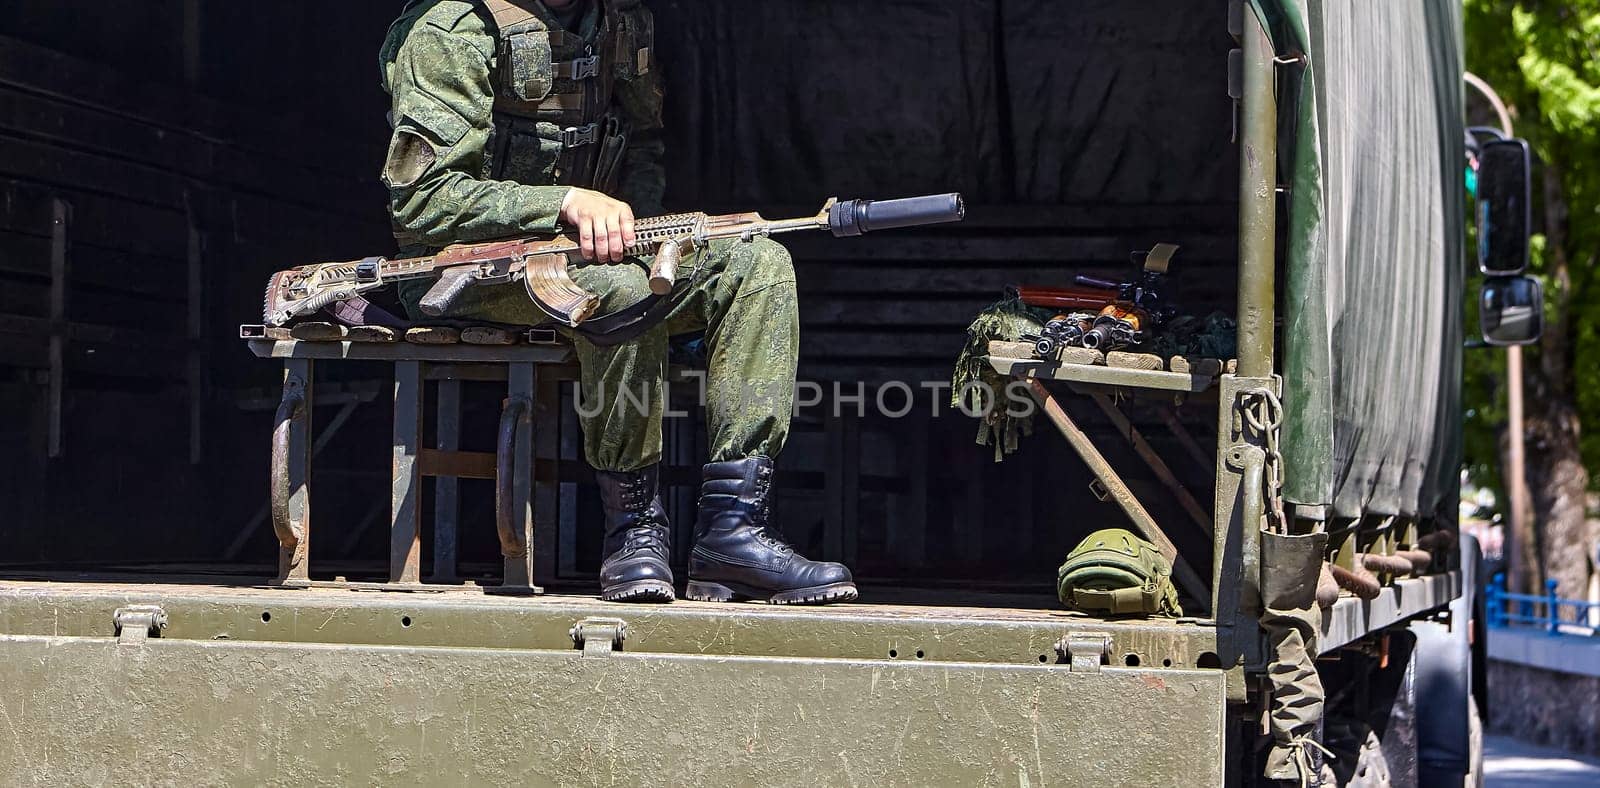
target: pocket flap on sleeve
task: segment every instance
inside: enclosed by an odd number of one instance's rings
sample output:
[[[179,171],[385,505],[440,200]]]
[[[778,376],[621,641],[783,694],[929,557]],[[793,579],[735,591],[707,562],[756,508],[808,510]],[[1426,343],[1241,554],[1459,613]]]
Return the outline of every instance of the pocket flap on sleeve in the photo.
[[[461,115],[444,103],[423,91],[417,90],[406,97],[402,112],[404,117],[432,134],[440,144],[446,147],[452,146],[461,140],[470,129],[470,124]]]

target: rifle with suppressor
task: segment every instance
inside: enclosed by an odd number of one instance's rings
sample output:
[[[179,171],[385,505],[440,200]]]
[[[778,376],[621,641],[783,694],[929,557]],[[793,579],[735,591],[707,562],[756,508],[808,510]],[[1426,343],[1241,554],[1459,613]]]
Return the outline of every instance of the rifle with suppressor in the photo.
[[[450,246],[432,256],[393,260],[377,257],[356,261],[309,265],[279,272],[269,281],[263,309],[266,326],[283,326],[395,282],[429,278],[437,280],[418,303],[419,311],[431,317],[443,316],[470,286],[521,281],[534,305],[558,322],[577,329],[593,318],[600,299],[571,280],[567,266],[581,263],[576,233],[547,238],[529,238]],[[652,303],[671,292],[684,255],[719,239],[751,239],[802,230],[830,230],[835,237],[852,237],[875,231],[963,220],[966,208],[959,193],[880,201],[830,199],[815,216],[771,221],[754,212],[718,216],[689,212],[637,220],[636,241],[625,250],[631,256],[654,255],[649,271]]]

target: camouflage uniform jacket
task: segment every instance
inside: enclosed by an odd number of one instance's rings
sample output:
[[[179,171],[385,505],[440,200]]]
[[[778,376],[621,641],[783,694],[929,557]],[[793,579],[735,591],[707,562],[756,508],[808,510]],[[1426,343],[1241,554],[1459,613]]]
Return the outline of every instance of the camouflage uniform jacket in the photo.
[[[390,32],[382,54],[385,85],[393,97],[393,135],[383,177],[390,190],[392,217],[403,254],[426,253],[449,244],[556,231],[561,205],[570,187],[561,184],[562,127],[554,122],[529,125],[524,111],[514,156],[505,156],[505,93],[518,90],[534,96],[574,89],[560,67],[538,74],[539,58],[506,72],[499,54],[507,50],[487,0],[413,0]],[[657,463],[661,456],[669,334],[703,332],[707,348],[706,407],[711,461],[778,455],[788,433],[798,355],[798,303],[793,265],[785,249],[769,238],[718,241],[685,256],[666,319],[628,342],[602,348],[570,332],[579,361],[585,457],[597,470],[632,471]],[[638,217],[659,213],[663,187],[660,81],[641,50],[630,64],[626,36],[620,46],[600,46],[595,54],[611,54],[598,83],[611,102],[603,110],[628,129],[629,141],[620,164],[614,196],[629,202]],[[605,42],[604,33],[649,34],[652,21],[637,0],[589,0],[576,33],[551,32],[549,61],[571,63],[571,40]],[[601,297],[601,314],[634,304],[650,293],[646,263],[632,258],[619,265],[574,265],[569,269],[577,284]],[[452,317],[526,325],[545,321],[518,284],[479,286],[458,301]],[[557,18],[530,0],[514,0],[513,4],[535,14],[530,24],[559,32]],[[401,297],[410,307],[428,286],[421,281],[402,283]]]
[[[516,166],[503,169],[505,180],[496,180],[492,151],[496,149],[497,98],[504,100],[500,40],[494,18],[481,0],[412,0],[390,29],[380,56],[384,85],[392,98],[392,138],[381,178],[390,191],[390,212],[401,247],[434,249],[454,243],[555,231],[569,185],[559,185],[555,164],[562,147],[562,127],[552,122],[529,123],[531,142],[515,148]],[[660,213],[664,182],[660,79],[653,68],[610,83],[610,114],[623,122],[630,133],[615,196],[629,203],[639,217]],[[553,14],[540,3],[523,3],[534,16],[533,24],[555,32],[555,36],[580,43],[614,15],[648,30],[653,21],[638,0],[589,0],[577,33],[566,35]],[[607,49],[599,68],[623,70]],[[565,78],[545,72],[547,91]]]

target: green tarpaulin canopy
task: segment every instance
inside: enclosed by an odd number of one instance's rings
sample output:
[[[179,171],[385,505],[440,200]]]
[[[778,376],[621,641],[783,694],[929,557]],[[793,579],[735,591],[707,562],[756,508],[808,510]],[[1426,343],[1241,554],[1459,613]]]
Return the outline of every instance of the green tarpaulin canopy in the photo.
[[[1459,395],[1464,229],[1461,9],[1458,0],[1411,0],[1375,3],[1364,0],[1256,0],[1281,58],[1307,53],[1305,66],[1280,68],[1280,122],[1285,132],[1282,178],[1292,184],[1287,235],[1282,372],[1287,377],[1283,442],[1286,499],[1297,504],[1331,507],[1331,516],[1431,515],[1451,506],[1459,464]]]

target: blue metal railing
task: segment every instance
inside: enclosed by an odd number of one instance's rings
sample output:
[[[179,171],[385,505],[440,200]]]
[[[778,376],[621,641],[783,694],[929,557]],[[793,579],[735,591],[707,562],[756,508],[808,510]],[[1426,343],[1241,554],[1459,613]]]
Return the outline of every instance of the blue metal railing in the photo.
[[[1531,626],[1543,628],[1551,634],[1563,634],[1562,624],[1589,629],[1592,635],[1596,632],[1589,624],[1591,610],[1600,609],[1600,602],[1560,598],[1556,593],[1558,582],[1552,579],[1546,581],[1544,595],[1516,594],[1505,591],[1506,580],[1504,573],[1497,573],[1486,590],[1486,616],[1488,625],[1494,627]],[[1571,610],[1570,615],[1563,616],[1563,610]]]

